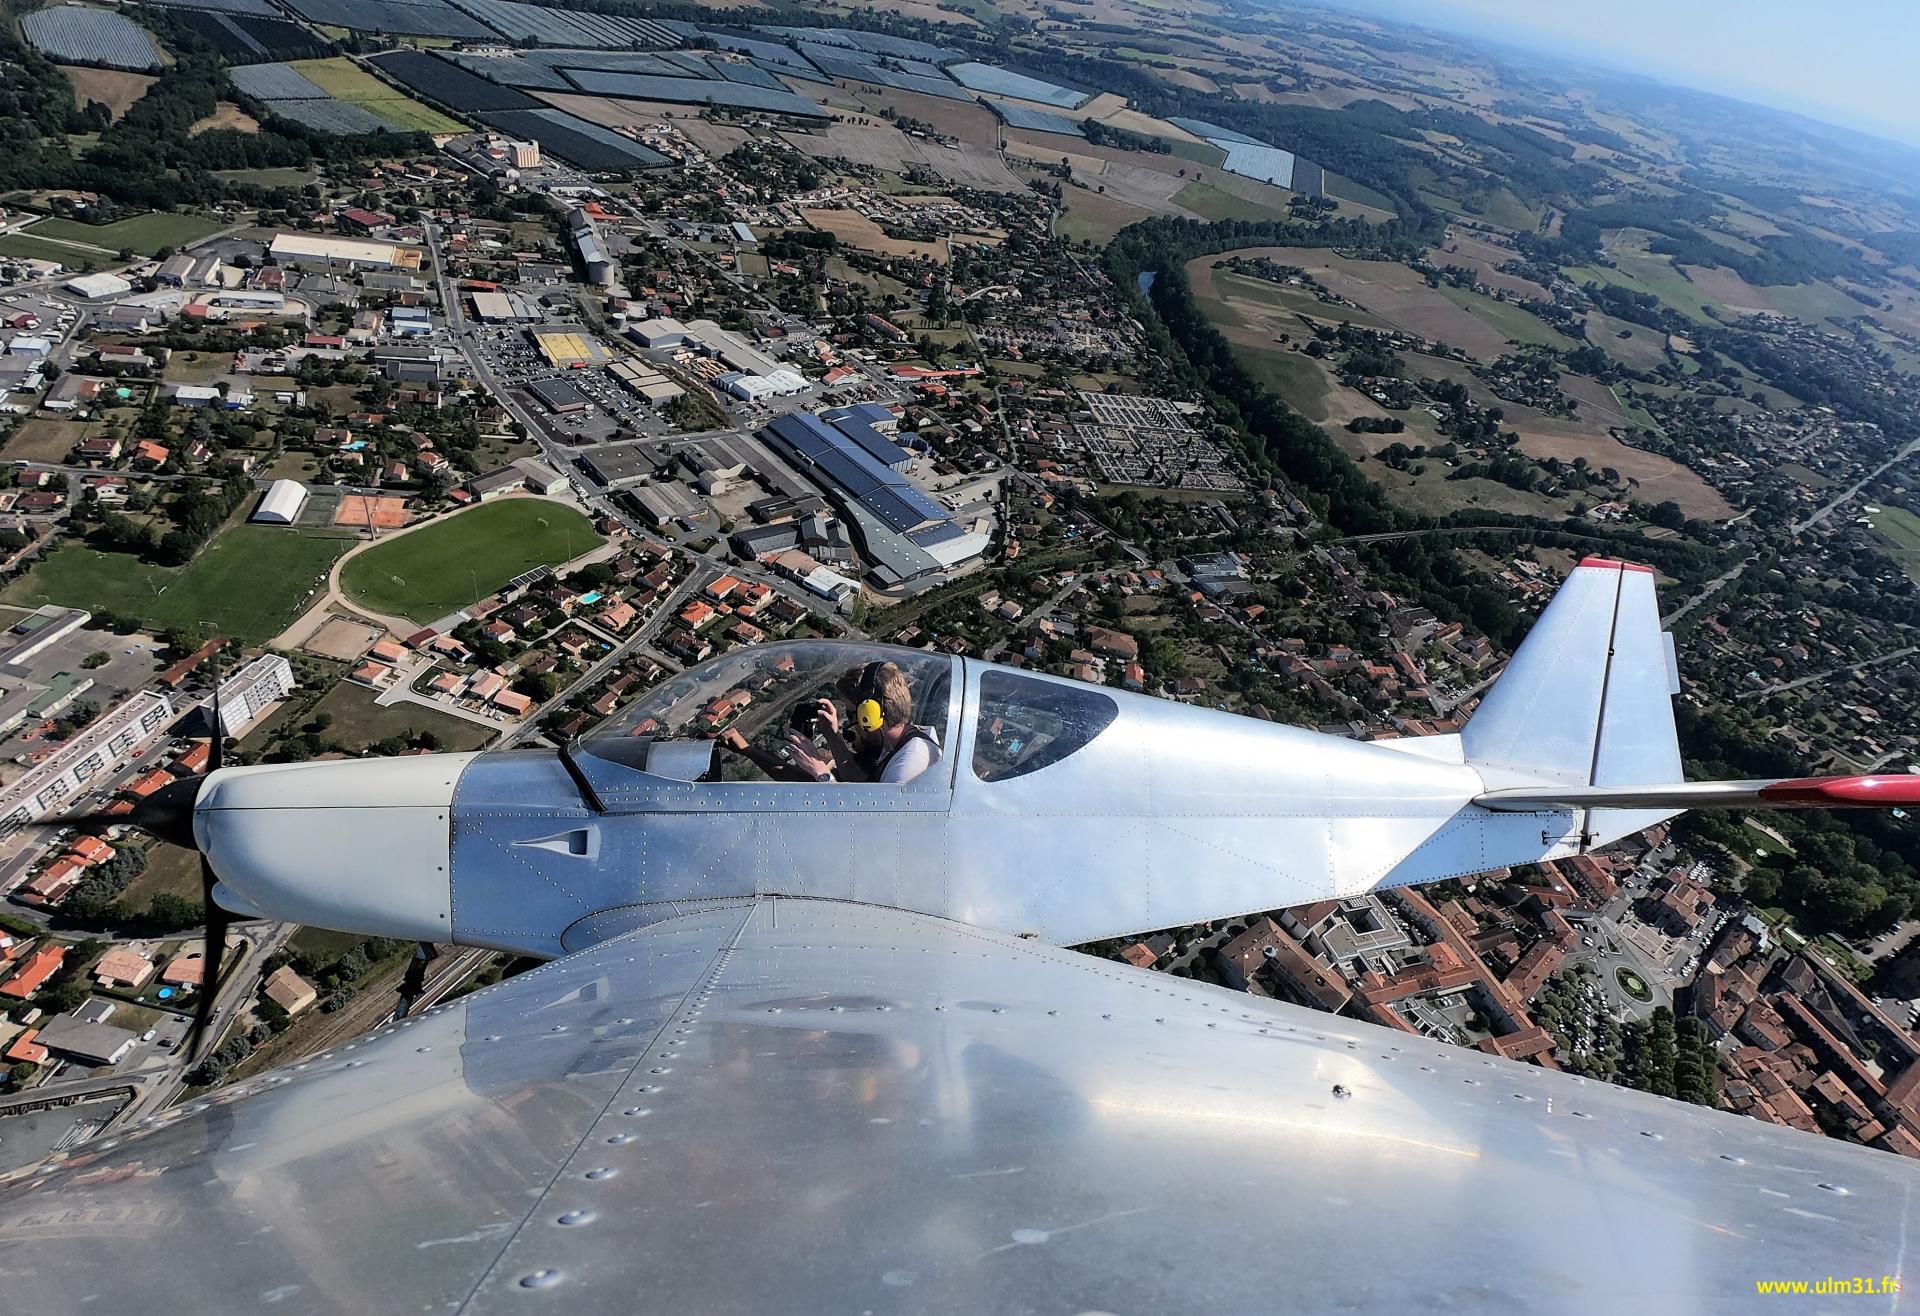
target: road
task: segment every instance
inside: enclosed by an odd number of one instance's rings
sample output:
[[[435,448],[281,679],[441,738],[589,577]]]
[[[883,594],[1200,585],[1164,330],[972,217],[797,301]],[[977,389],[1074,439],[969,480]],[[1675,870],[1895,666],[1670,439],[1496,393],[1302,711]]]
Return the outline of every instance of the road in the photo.
[[[1797,536],[1827,520],[1837,509],[1853,500],[1868,485],[1889,469],[1920,449],[1920,439],[1911,442],[1802,520],[1787,527],[1790,536]],[[1713,596],[1764,555],[1762,548],[1748,556],[1728,571],[1715,578],[1680,606],[1662,618],[1663,627],[1671,627]]]
[[[190,1059],[182,1045],[167,1053],[156,1045],[138,1063],[103,1074],[90,1072],[83,1077],[41,1084],[9,1098],[0,1098],[0,1115],[13,1106],[56,1098],[78,1097],[132,1086],[135,1098],[114,1115],[107,1128],[123,1127],[172,1104],[184,1087]],[[256,969],[298,931],[297,925],[279,923],[247,924],[218,992],[205,1046],[210,1050],[217,1046],[238,1015],[251,1004],[261,978]],[[176,1014],[177,1027],[184,1037],[186,1016]]]
[[[1796,689],[1841,675],[1900,660],[1920,652],[1920,645],[1911,645],[1891,652],[1783,682],[1740,693],[1734,697],[1738,700],[1753,700]]]
[[[234,952],[233,965],[218,988],[212,1017],[202,1047],[204,1055],[215,1051],[238,1016],[252,1004],[263,975],[257,969],[299,931],[299,925],[281,923],[243,925],[241,946]],[[184,1088],[192,1060],[184,1045],[168,1057],[161,1072],[148,1079],[133,1103],[119,1114],[109,1127],[120,1127],[170,1106]]]

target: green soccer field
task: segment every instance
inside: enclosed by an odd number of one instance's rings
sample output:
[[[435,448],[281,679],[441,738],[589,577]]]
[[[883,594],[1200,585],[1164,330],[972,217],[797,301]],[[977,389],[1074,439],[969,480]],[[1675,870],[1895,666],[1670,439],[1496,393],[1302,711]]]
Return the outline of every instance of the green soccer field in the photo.
[[[605,543],[583,514],[564,504],[541,499],[518,498],[485,504],[368,549],[346,564],[341,575],[341,589],[352,601],[376,612],[404,617],[424,625],[498,590],[510,579],[537,566],[561,564]]]
[[[292,622],[335,559],[353,544],[353,538],[286,528],[242,524],[225,531],[184,568],[154,566],[126,553],[104,552],[79,543],[63,544],[0,595],[5,602],[31,607],[49,603],[138,617],[149,631],[200,625],[256,644],[271,638]]]

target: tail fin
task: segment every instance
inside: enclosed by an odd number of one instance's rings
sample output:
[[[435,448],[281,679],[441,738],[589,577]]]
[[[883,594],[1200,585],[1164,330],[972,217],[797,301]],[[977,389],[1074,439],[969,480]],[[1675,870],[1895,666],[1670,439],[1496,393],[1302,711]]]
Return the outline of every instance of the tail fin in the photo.
[[[1681,782],[1682,773],[1671,700],[1679,688],[1670,637],[1661,631],[1651,568],[1589,556],[1572,572],[1461,733],[1465,760],[1480,772],[1489,789],[1552,785],[1575,787],[1634,786]]]
[[[1646,567],[1590,556],[1571,574],[1461,733],[1465,761],[1478,771],[1487,789],[1473,802],[1498,811],[1577,811],[1579,844],[1598,844],[1634,832],[1682,810],[1752,808],[1893,808],[1920,806],[1920,775],[1901,774],[1723,782],[1684,782],[1671,701],[1679,687],[1671,637],[1661,631],[1651,569]]]

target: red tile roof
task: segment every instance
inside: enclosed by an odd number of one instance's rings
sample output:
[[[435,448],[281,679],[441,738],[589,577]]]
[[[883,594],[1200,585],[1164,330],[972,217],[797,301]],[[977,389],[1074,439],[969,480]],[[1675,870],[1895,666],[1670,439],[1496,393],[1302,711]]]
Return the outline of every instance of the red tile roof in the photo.
[[[17,973],[0,988],[0,995],[18,999],[26,999],[60,968],[66,954],[65,946],[49,945],[41,948],[23,964]]]

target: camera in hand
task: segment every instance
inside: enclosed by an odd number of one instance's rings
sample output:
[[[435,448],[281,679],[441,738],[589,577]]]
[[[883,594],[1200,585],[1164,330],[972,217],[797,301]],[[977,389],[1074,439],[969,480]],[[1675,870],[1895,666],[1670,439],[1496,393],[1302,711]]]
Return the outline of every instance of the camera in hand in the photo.
[[[796,705],[789,714],[789,725],[791,729],[803,736],[812,736],[818,733],[820,726],[820,709],[817,701],[808,701]]]

